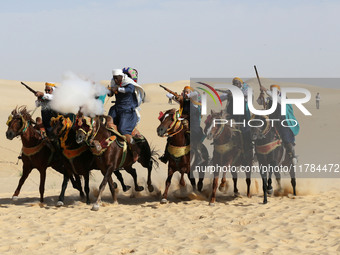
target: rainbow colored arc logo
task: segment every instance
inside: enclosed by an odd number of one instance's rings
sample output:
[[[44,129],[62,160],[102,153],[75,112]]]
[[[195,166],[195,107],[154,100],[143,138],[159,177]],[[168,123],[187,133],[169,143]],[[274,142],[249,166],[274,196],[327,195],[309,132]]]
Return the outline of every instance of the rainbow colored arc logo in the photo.
[[[222,102],[220,97],[217,92],[213,87],[208,84],[201,82],[197,82],[197,83],[207,87],[208,88],[217,96],[217,98],[219,101],[222,107]],[[215,100],[214,96],[210,91],[206,89],[201,87],[197,87],[197,89],[199,89],[205,92],[211,97],[215,104],[217,104],[216,100]]]

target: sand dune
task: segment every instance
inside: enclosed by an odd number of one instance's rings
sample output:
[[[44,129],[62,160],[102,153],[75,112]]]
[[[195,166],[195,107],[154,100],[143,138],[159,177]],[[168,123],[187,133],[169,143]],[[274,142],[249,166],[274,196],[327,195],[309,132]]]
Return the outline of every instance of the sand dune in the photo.
[[[163,205],[159,203],[167,173],[167,167],[161,163],[159,168],[153,170],[153,181],[157,191],[150,194],[146,191],[139,193],[131,191],[124,193],[119,189],[118,204],[114,205],[107,189],[104,194],[103,205],[98,212],[94,212],[79,198],[79,194],[72,188],[67,189],[65,206],[60,208],[55,207],[63,176],[53,170],[48,168],[44,205],[39,203],[39,173],[35,169],[25,183],[17,202],[13,202],[11,198],[21,174],[22,162],[17,160],[21,146],[21,139],[7,140],[5,136],[7,116],[18,105],[26,105],[33,112],[35,97],[17,81],[0,80],[0,131],[1,135],[0,154],[0,217],[1,221],[0,246],[0,254],[72,254],[76,253],[87,254],[266,254],[304,253],[309,254],[340,254],[340,189],[340,179],[297,179],[297,197],[291,195],[289,179],[283,179],[285,192],[279,196],[270,197],[267,205],[262,204],[262,183],[257,175],[252,179],[251,198],[246,198],[245,179],[238,179],[241,196],[234,198],[229,177],[229,189],[224,193],[218,192],[216,206],[208,207],[208,197],[211,187],[210,180],[205,180],[205,190],[200,194],[193,193],[189,185],[183,188],[178,186],[179,174],[174,175],[170,192],[169,204]],[[306,106],[313,116],[306,117],[299,111],[295,112],[301,126],[301,132],[297,137],[296,151],[299,156],[299,164],[317,164],[340,163],[340,138],[338,131],[340,120],[333,115],[340,111],[340,90],[320,88],[306,85],[302,85],[311,91],[312,99]],[[168,106],[165,92],[156,84],[143,84],[147,94],[146,102],[141,107],[142,120],[138,128],[162,155],[166,140],[157,136],[158,116],[159,111],[177,107],[176,103]],[[91,178],[91,198],[93,202],[102,177],[99,171],[93,171]],[[164,85],[178,92],[190,81],[180,81]],[[139,183],[145,186],[147,171],[137,164]],[[320,110],[315,109],[315,92],[320,92],[322,98]],[[43,91],[43,82],[26,82],[35,89]],[[256,80],[250,80],[249,84],[257,91]],[[109,110],[112,101],[108,98],[104,109]],[[131,177],[123,173],[126,182],[132,184]],[[271,81],[263,80],[264,85],[269,87]],[[38,108],[34,113],[34,117],[41,115]],[[292,84],[280,84],[288,86]]]

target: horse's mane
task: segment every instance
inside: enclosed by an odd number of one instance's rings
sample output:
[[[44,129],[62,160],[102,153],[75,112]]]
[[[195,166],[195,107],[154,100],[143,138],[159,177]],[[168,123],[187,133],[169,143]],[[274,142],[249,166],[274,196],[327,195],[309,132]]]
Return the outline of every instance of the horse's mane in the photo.
[[[23,105],[19,107],[18,106],[13,110],[12,114],[15,115],[13,114],[17,114],[19,113],[26,121],[30,121],[32,124],[36,124],[36,123],[32,118],[31,113],[30,115],[30,111],[28,111],[26,106],[24,105]]]

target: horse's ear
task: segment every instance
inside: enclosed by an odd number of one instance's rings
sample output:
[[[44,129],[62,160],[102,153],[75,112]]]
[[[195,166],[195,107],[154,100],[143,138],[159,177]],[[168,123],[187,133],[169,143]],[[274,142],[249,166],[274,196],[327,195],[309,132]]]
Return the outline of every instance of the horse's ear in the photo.
[[[226,110],[222,110],[221,112],[221,116],[226,119],[228,115],[227,111]]]
[[[82,107],[83,106],[79,107],[79,109],[77,115],[78,117],[82,117],[83,116]]]
[[[211,109],[211,115],[214,115],[215,113],[215,111]]]
[[[13,116],[17,114],[17,105],[15,109],[13,109],[13,111],[11,113]]]

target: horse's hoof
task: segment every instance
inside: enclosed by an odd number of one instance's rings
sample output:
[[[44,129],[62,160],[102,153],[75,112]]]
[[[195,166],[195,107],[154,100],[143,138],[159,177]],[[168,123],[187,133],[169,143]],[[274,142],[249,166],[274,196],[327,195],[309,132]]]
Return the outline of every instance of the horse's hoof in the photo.
[[[88,205],[92,204],[91,203],[90,200],[86,201],[87,206]]]
[[[265,200],[264,199],[263,204],[267,204],[267,200]]]
[[[238,192],[234,192],[234,196],[237,197],[241,196],[239,195],[241,194],[237,191]]]
[[[18,196],[12,196],[12,200],[14,201],[18,201]]]
[[[60,207],[64,205],[63,201],[58,201],[56,205],[58,207]]]
[[[129,190],[130,190],[131,186],[127,185],[126,184],[125,188],[123,188],[124,193],[125,192]]]
[[[272,188],[267,190],[267,194],[271,195],[272,193],[273,195],[273,189]]]
[[[144,187],[140,186],[136,186],[135,189],[135,191],[140,192],[144,190]]]
[[[202,192],[203,187],[203,183],[202,185],[198,184],[197,187],[198,187],[198,191],[201,192]]]
[[[160,201],[161,204],[165,204],[169,201],[165,198],[164,198]]]
[[[209,205],[209,206],[214,207],[215,205],[215,203],[214,202],[210,202]]]
[[[151,194],[154,190],[154,189],[153,185],[148,185],[148,190]]]
[[[99,209],[99,205],[97,204],[95,204],[93,205],[91,210],[94,211],[98,211]]]

